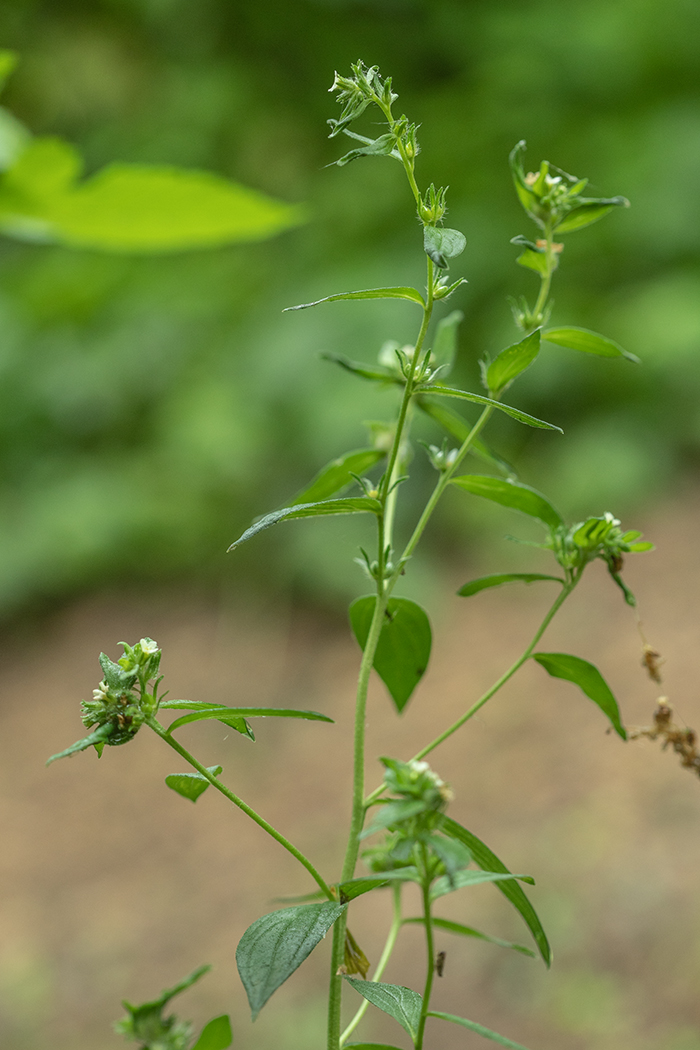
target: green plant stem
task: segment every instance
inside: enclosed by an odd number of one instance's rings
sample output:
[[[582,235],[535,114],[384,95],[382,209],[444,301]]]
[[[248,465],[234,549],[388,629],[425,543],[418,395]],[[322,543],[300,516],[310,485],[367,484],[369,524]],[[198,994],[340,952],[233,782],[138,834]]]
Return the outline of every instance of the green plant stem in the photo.
[[[426,941],[427,968],[421,1013],[415,1045],[415,1050],[422,1050],[424,1034],[435,971],[435,958],[430,895],[430,881],[427,875],[427,868],[428,860],[426,848],[423,844],[422,849],[425,873],[422,888],[423,906]]]
[[[550,292],[552,277],[554,270],[553,245],[553,239],[551,225],[548,224],[545,230],[546,248],[546,260],[547,266],[545,274],[541,275],[541,284],[539,294],[533,312],[534,326],[529,330],[533,330],[543,323],[543,315]]]
[[[329,900],[336,901],[336,896],[309,859],[283,835],[233,792],[196,759],[154,718],[149,718],[146,723],[153,731],[171,747],[217,790],[240,809],[290,853],[309,873]]]
[[[382,953],[376,968],[371,978],[372,981],[379,981],[382,977],[393,951],[402,925],[401,894],[402,886],[397,882],[392,886],[393,898],[393,918]],[[368,999],[363,1001],[356,1013],[340,1037],[340,1047],[344,1044],[360,1022],[369,1005]]]

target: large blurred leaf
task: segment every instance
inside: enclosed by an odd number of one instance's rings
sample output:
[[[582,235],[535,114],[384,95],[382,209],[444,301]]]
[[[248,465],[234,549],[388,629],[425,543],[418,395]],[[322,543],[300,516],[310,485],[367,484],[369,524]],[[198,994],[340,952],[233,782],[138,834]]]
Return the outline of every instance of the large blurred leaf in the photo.
[[[621,720],[618,705],[612,692],[597,668],[590,663],[578,657],[569,654],[555,653],[534,653],[533,657],[551,676],[571,681],[579,686],[586,695],[597,704],[610,720],[616,731],[624,741],[628,738]]]
[[[463,311],[455,310],[439,321],[436,330],[431,353],[432,363],[442,369],[441,375],[448,375],[452,369],[457,350],[457,329],[464,317]]]
[[[0,180],[0,230],[14,237],[58,242],[67,246],[113,252],[144,253],[177,251],[264,239],[303,221],[303,211],[209,172],[133,164],[112,164],[83,182],[77,181],[83,163],[74,148],[57,138],[37,138],[30,142]]]
[[[229,1016],[223,1015],[213,1019],[206,1024],[192,1050],[227,1050],[233,1040]]]
[[[347,907],[328,901],[323,903],[283,909],[261,917],[244,932],[236,951],[236,961],[240,977],[247,994],[253,1021],[274,992],[299,966],[308,956]]]
[[[521,512],[537,519],[550,528],[555,529],[563,524],[563,520],[556,510],[543,495],[529,486],[509,480],[490,476],[474,475],[464,475],[451,479],[451,483],[465,490]]]
[[[432,641],[430,623],[426,613],[417,603],[405,598],[390,598],[381,630],[373,665],[385,684],[399,712],[403,710],[426,669],[429,659]],[[351,605],[349,611],[351,626],[360,646],[364,649],[368,637],[376,601],[374,595],[357,598]]]
[[[420,994],[406,987],[371,981],[365,981],[346,977],[345,980],[357,990],[363,997],[393,1018],[399,1022],[415,1042],[417,1035],[423,1001]]]
[[[381,510],[381,505],[379,501],[373,498],[365,497],[353,497],[292,506],[270,513],[262,518],[243,533],[227,550],[231,551],[260,532],[284,520],[298,519],[319,516],[340,515],[367,512],[378,514]]]

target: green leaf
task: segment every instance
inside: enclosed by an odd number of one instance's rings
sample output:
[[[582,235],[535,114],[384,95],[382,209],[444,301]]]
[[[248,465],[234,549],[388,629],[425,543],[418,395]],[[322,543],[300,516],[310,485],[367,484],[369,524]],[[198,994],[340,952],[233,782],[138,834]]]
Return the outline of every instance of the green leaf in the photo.
[[[501,411],[520,422],[532,427],[563,432],[560,427],[548,423],[519,410],[495,400],[484,396],[433,383],[426,390],[429,394],[458,398],[482,405],[492,407]]]
[[[73,754],[85,750],[91,746],[100,747],[100,745],[104,746],[104,743],[114,730],[113,723],[107,723],[101,726],[86,737],[80,740],[61,752],[53,755],[46,762],[47,766],[56,760],[66,757],[69,757]]]
[[[282,521],[317,516],[340,515],[367,512],[376,514],[381,512],[381,503],[376,499],[365,497],[354,497],[350,498],[330,500],[306,504],[300,504],[272,512],[259,520],[242,534],[228,549],[229,552],[260,532]]]
[[[191,1050],[226,1050],[232,1044],[233,1038],[230,1022],[228,1015],[223,1015],[211,1020],[202,1031],[199,1038]]]
[[[113,662],[105,653],[100,653],[99,660],[104,675],[104,679],[109,689],[116,694],[123,694],[129,692],[138,677],[138,670],[126,672],[118,663]]]
[[[431,834],[428,841],[429,846],[434,853],[443,863],[448,881],[454,882],[454,877],[457,872],[467,868],[472,861],[471,853],[463,844],[452,838],[444,837],[438,834]]]
[[[521,1044],[519,1044],[475,1022],[450,1014],[437,1011],[428,1011],[427,1016],[448,1021],[462,1026],[488,1039],[512,1050],[528,1050]]]
[[[503,390],[521,373],[533,363],[540,350],[540,329],[537,329],[519,342],[502,351],[489,365],[486,378],[489,390],[497,395]]]
[[[422,799],[412,800],[408,799],[394,799],[383,804],[369,827],[365,828],[360,836],[362,840],[386,828],[403,822],[426,811],[427,805]]]
[[[424,308],[425,304],[424,299],[418,291],[411,287],[387,287],[334,294],[315,301],[286,308],[283,312],[287,312],[304,309],[324,303],[345,300],[382,299],[401,299],[411,301]]]
[[[426,613],[417,603],[405,598],[390,598],[379,638],[373,666],[384,682],[399,712],[403,710],[427,667],[431,651],[432,635],[429,620]],[[359,644],[364,649],[368,637],[376,600],[375,595],[357,598],[351,605],[349,611],[351,626]]]
[[[464,585],[457,591],[458,595],[467,597],[476,594],[485,589],[500,586],[504,584],[519,582],[527,584],[538,581],[552,581],[565,585],[563,578],[541,574],[506,573],[508,574],[492,574],[477,578]]]
[[[447,259],[460,255],[466,247],[466,237],[459,231],[442,227],[424,226],[424,250],[437,267],[444,269],[448,268]]]
[[[420,994],[406,987],[379,982],[359,980],[346,976],[345,980],[361,994],[364,998],[397,1021],[408,1033],[415,1042],[417,1036],[423,1000]]]
[[[520,874],[469,870],[471,871],[458,871],[451,876],[444,876],[438,879],[433,883],[430,893],[431,900],[435,900],[454,891],[471,886],[485,883],[500,882],[509,879],[517,879],[534,885],[533,877]]]
[[[166,785],[183,797],[195,802],[200,795],[204,793],[210,785],[209,781],[198,772],[170,775],[165,778]],[[206,767],[212,775],[217,776],[221,774],[223,767],[219,766]]]
[[[545,253],[527,248],[516,258],[516,263],[524,267],[532,270],[542,275],[546,275],[548,270],[548,261]],[[557,268],[558,260],[555,255],[553,262],[553,270]]]
[[[551,950],[545,932],[537,915],[525,893],[515,880],[496,883],[497,887],[519,912],[532,933],[541,955],[547,966],[551,965]],[[508,869],[498,857],[478,838],[451,818],[443,816],[440,823],[441,830],[446,834],[457,839],[469,848],[476,862],[483,870],[508,874]]]
[[[0,172],[7,170],[15,163],[21,153],[27,146],[31,139],[31,135],[28,129],[11,113],[6,109],[0,106]]]
[[[3,48],[0,52],[0,90],[16,67],[19,59],[17,52]]]
[[[548,329],[542,332],[542,338],[549,342],[572,349],[605,357],[623,357],[638,364],[640,359],[633,354],[625,350],[616,342],[584,328],[570,326]]]
[[[205,965],[198,968],[175,986],[162,992],[158,999],[135,1006],[124,999],[121,1004],[131,1016],[129,1020],[128,1029],[130,1037],[141,1041],[147,1039],[153,1027],[161,1033],[165,1027],[161,1014],[163,1009],[171,999],[188,989],[211,969],[211,965]],[[122,1021],[119,1029],[126,1030],[126,1025]]]
[[[383,155],[390,155],[396,144],[396,139],[394,135],[390,134],[385,134],[374,140],[370,140],[365,145],[355,148],[337,160],[332,165],[343,166],[362,156]]]
[[[344,1050],[399,1050],[401,1049],[386,1044],[368,1043],[365,1042],[361,1043],[349,1043],[343,1044]]]
[[[240,977],[246,991],[254,1020],[273,993],[304,961],[347,907],[330,901],[279,910],[262,917],[252,924],[243,935],[236,950],[236,961]]]
[[[384,383],[403,385],[403,379],[395,372],[380,366],[369,366],[359,362],[354,362],[343,355],[330,352],[325,352],[320,355],[322,359],[338,364],[344,369],[360,377],[373,381]]]
[[[535,957],[535,952],[528,948],[514,943],[487,935],[475,929],[452,921],[432,916],[431,921],[433,926],[462,936],[475,938],[502,947],[514,950],[530,957]],[[404,924],[424,924],[426,919],[422,916],[403,919]]]
[[[462,444],[471,431],[471,426],[458,414],[441,404],[427,400],[422,395],[416,399],[419,408]],[[507,476],[515,478],[516,474],[512,465],[496,454],[479,439],[472,441],[470,452],[485,461],[490,463]]]
[[[338,885],[340,903],[345,903],[375,889],[386,886],[389,882],[406,881],[420,882],[421,877],[416,866],[408,866],[379,874],[355,878]]]
[[[621,721],[618,705],[609,687],[596,667],[590,663],[573,655],[558,653],[534,653],[533,657],[551,676],[571,681],[579,686],[586,695],[597,704],[608,718],[616,731],[623,740],[627,739],[626,731]]]
[[[436,330],[432,351],[432,361],[436,367],[442,367],[442,374],[447,375],[452,369],[457,350],[457,329],[464,317],[463,311],[455,310],[439,321]]]
[[[599,220],[616,207],[629,207],[629,201],[621,196],[607,199],[590,199],[580,198],[579,206],[570,211],[554,228],[556,234],[561,234],[574,231],[585,227]]]
[[[354,482],[353,474],[360,475],[374,466],[386,456],[386,452],[375,448],[366,448],[351,451],[332,461],[317,474],[305,489],[296,496],[290,505],[315,502],[327,499]]]
[[[227,707],[223,705],[198,703],[193,713],[177,719],[168,727],[167,732],[171,733],[183,725],[200,720],[215,719],[233,728],[254,740],[255,736],[245,720],[250,717],[282,717],[333,722],[332,718],[313,711],[290,709],[246,707]],[[190,701],[166,701],[159,706],[168,709],[191,709],[198,702]]]
[[[551,529],[555,529],[563,525],[563,520],[556,510],[543,495],[531,487],[518,482],[491,476],[473,475],[465,475],[450,479],[450,483],[476,495],[481,496],[535,518],[539,520]]]

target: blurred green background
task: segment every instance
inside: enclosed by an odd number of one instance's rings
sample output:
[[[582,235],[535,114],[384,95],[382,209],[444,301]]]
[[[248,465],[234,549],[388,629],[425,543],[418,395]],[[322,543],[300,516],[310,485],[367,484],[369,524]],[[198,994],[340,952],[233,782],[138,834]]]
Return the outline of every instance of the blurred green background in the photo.
[[[408,304],[339,304],[287,315],[282,307],[341,290],[378,284],[423,283],[423,262],[413,210],[398,163],[370,157],[343,169],[327,168],[344,144],[327,140],[325,120],[338,112],[327,87],[359,57],[393,76],[402,109],[420,124],[419,181],[450,185],[450,224],[466,232],[469,248],[451,269],[470,281],[444,308],[465,310],[456,380],[475,388],[477,358],[515,341],[506,295],[535,294],[537,278],[516,266],[512,235],[533,232],[512,191],[506,156],[518,138],[527,138],[532,168],[542,157],[590,180],[595,195],[625,194],[634,207],[570,237],[555,284],[553,322],[589,326],[642,357],[641,367],[551,347],[511,394],[518,405],[565,428],[565,439],[502,420],[492,425],[490,441],[568,514],[629,513],[695,474],[700,448],[700,370],[692,366],[700,340],[700,206],[699,7],[696,0],[594,0],[582,7],[543,0],[262,0],[254,4],[215,0],[6,0],[0,11],[1,42],[22,55],[3,102],[36,133],[64,135],[85,154],[88,173],[113,160],[165,163],[213,170],[286,201],[309,204],[310,223],[263,244],[150,258],[118,257],[3,241],[0,251],[0,507],[0,613],[6,617],[112,584],[227,577],[237,588],[278,590],[332,605],[362,583],[354,568],[331,572],[331,539],[344,530],[349,554],[363,531],[333,522],[288,526],[227,560],[222,553],[253,517],[283,503],[330,458],[366,442],[361,420],[391,418],[393,399],[318,359],[328,349],[371,361],[386,338],[413,339],[415,313]],[[481,515],[458,496],[446,502],[427,547],[433,561],[458,550],[466,514]],[[416,468],[425,485],[431,480],[420,449]]]

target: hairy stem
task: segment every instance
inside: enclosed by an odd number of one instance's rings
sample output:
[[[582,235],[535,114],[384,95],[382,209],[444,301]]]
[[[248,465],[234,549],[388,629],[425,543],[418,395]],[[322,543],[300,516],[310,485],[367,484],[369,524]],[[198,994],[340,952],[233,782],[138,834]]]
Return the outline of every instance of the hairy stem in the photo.
[[[283,835],[233,792],[196,759],[175,739],[167,731],[155,718],[149,718],[146,724],[184,759],[219,792],[240,809],[282,846],[309,872],[328,899],[333,901],[337,899],[332,890],[308,858]]]

